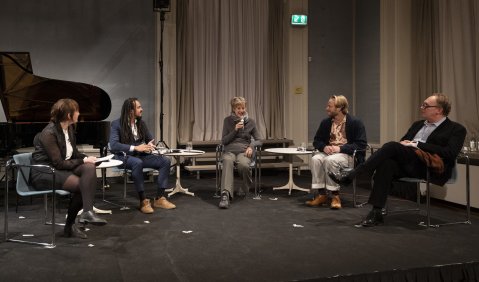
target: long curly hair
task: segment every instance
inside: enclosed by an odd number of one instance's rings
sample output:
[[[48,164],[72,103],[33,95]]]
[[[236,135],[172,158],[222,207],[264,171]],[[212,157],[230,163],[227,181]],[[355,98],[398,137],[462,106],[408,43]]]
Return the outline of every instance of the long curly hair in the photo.
[[[130,124],[130,117],[131,113],[135,111],[136,103],[138,101],[138,98],[129,98],[124,101],[121,111],[120,124],[121,129],[120,136],[120,143],[131,144],[135,141]],[[137,131],[139,140],[143,140],[146,136],[146,131],[145,126],[141,119],[141,117],[137,117],[136,120]]]

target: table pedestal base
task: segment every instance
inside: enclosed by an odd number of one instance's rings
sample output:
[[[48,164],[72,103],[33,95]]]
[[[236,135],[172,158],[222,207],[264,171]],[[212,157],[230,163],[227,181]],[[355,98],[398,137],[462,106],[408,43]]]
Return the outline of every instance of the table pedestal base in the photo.
[[[167,189],[164,191],[169,192],[167,197],[169,197],[177,193],[183,193],[192,196],[194,196],[194,193],[188,191],[188,188],[185,188],[181,186],[180,179],[180,168],[179,157],[176,157],[176,184],[174,188]]]
[[[168,197],[169,197],[177,193],[183,193],[189,195],[194,196],[194,194],[193,192],[189,192],[187,188],[182,187],[180,182],[179,179],[177,179],[176,184],[174,188],[166,189],[165,191],[171,193],[168,193]]]
[[[302,188],[296,185],[293,180],[293,165],[291,162],[289,165],[289,180],[287,184],[283,186],[279,187],[274,187],[273,190],[283,190],[288,189],[289,191],[289,193],[287,194],[291,195],[291,191],[294,190],[292,189],[306,192],[310,192],[310,189]]]

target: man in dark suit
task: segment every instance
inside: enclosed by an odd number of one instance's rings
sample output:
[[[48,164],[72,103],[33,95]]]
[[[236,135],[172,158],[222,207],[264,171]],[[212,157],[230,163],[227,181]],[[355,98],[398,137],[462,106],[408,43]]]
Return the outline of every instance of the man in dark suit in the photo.
[[[373,187],[368,202],[374,206],[372,210],[358,226],[369,227],[384,223],[381,211],[385,205],[393,180],[403,177],[426,178],[427,168],[421,156],[427,155],[432,156],[437,155],[445,166],[442,173],[431,171],[431,182],[442,187],[451,176],[456,158],[462,148],[466,134],[466,129],[460,124],[452,121],[447,117],[451,109],[451,105],[447,96],[443,94],[434,94],[426,99],[420,107],[424,120],[415,121],[399,142],[389,142],[385,144],[366,161],[356,169],[345,175],[330,175],[332,179],[340,183],[349,183],[357,174],[375,171]]]
[[[153,203],[153,207],[167,209],[175,208],[176,206],[167,200],[165,196],[165,190],[168,185],[168,179],[170,168],[170,159],[166,157],[150,154],[155,148],[153,137],[149,131],[144,121],[141,119],[143,110],[140,101],[136,98],[129,98],[124,101],[120,118],[112,122],[111,126],[109,143],[111,151],[115,154],[115,158],[124,162],[127,169],[132,170],[132,178],[140,199],[140,212],[148,214],[153,213],[153,209],[148,198],[145,196],[144,185],[143,168],[152,168],[158,170],[157,193],[156,197]]]

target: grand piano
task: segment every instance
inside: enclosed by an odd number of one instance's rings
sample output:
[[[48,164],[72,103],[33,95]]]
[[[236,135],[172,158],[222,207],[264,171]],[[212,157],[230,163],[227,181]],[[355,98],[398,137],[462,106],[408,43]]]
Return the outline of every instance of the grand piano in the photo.
[[[0,157],[10,156],[19,148],[32,146],[34,136],[44,128],[50,119],[50,109],[55,102],[62,98],[70,98],[75,100],[79,103],[80,111],[79,121],[76,125],[77,144],[88,144],[100,149],[100,154],[104,154],[101,150],[107,144],[110,125],[108,121],[102,121],[109,116],[111,109],[111,100],[107,93],[100,88],[89,84],[47,78],[35,75],[34,76],[29,52],[0,52],[0,98],[6,117],[7,122],[0,122]]]

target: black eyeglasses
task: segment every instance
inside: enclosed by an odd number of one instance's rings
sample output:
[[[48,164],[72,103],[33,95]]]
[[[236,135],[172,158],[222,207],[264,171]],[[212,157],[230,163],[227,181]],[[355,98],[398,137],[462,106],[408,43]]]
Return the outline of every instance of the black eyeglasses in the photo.
[[[433,107],[437,107],[436,108],[440,106],[434,105],[428,105],[427,103],[423,103],[420,107],[421,109],[425,109]]]

